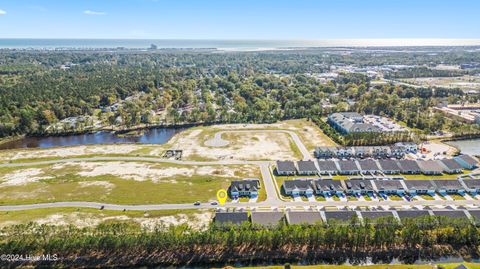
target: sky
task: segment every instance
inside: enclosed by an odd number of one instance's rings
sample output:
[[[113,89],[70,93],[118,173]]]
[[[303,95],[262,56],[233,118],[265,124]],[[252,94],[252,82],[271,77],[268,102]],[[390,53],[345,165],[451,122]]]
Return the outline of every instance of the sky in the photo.
[[[0,38],[126,38],[149,39],[311,39],[430,38],[480,39],[480,0],[474,0],[236,0],[0,0]]]

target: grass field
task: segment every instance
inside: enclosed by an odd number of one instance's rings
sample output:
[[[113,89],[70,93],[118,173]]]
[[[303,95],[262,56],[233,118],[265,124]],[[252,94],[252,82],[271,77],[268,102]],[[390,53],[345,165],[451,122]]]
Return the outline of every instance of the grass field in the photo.
[[[74,224],[78,226],[93,226],[107,222],[135,222],[141,224],[178,224],[184,222],[198,222],[197,217],[204,217],[208,219],[202,220],[203,224],[207,224],[213,214],[212,210],[199,210],[195,209],[189,210],[170,210],[148,211],[120,211],[104,210],[85,208],[48,208],[46,209],[39,209],[16,211],[0,211],[0,226],[5,226],[15,224],[25,224],[30,222],[34,222],[58,225],[63,225]]]
[[[91,162],[57,167],[50,165],[16,168],[0,168],[0,204],[23,204],[64,201],[86,201],[125,204],[191,203],[197,201],[206,202],[210,200],[216,200],[216,193],[219,188],[228,188],[230,180],[255,177],[261,179],[259,167],[250,165],[212,166],[192,166],[172,164],[147,164],[139,162],[118,163],[114,162]],[[263,184],[259,194],[259,201],[265,200],[266,196]],[[131,169],[145,170],[145,175]],[[83,167],[87,165],[100,165],[98,167]],[[108,169],[115,169],[119,172],[109,170]],[[127,164],[131,166],[123,167]]]

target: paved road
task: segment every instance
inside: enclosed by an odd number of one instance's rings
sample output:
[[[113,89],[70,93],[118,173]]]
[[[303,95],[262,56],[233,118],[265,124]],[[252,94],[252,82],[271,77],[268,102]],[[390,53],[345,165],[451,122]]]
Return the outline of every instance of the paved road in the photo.
[[[207,203],[196,206],[192,204],[163,204],[141,205],[121,205],[92,202],[68,202],[46,203],[23,205],[16,205],[0,206],[0,211],[13,211],[33,209],[46,208],[76,207],[93,208],[99,208],[103,205],[105,210],[115,210],[119,211],[126,210],[147,211],[154,210],[189,209],[194,209],[198,208],[207,209],[222,208],[226,207],[231,208],[255,208],[259,207],[266,208],[270,207],[285,208],[298,207],[302,208],[307,207],[343,207],[347,206],[352,207],[376,207],[380,206],[397,207],[399,208],[406,205],[413,206],[480,206],[480,200],[458,200],[454,201],[442,200],[428,200],[407,202],[403,201],[384,201],[380,202],[376,201],[333,201],[311,202],[288,202],[277,200],[271,201],[267,201],[256,203],[228,203],[224,206],[213,206]]]
[[[228,145],[229,141],[224,140],[220,137],[225,133],[250,133],[254,132],[269,133],[285,133],[291,136],[292,139],[302,154],[303,155],[303,159],[306,160],[312,159],[312,157],[310,153],[305,146],[299,137],[295,132],[287,130],[263,130],[259,129],[261,130],[232,130],[220,131],[216,133],[215,134],[213,139],[206,142],[207,145],[214,146],[223,146]]]

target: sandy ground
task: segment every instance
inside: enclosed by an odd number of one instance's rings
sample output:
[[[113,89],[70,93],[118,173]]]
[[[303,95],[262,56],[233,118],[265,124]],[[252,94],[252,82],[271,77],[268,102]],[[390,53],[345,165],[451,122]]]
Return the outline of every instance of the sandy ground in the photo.
[[[456,148],[447,144],[440,142],[436,141],[432,141],[432,142],[423,143],[422,147],[426,149],[429,152],[423,153],[419,152],[413,156],[411,156],[415,159],[419,159],[430,160],[447,158],[452,156],[456,152]]]
[[[130,145],[125,144],[121,145],[92,145],[84,146],[64,147],[45,149],[32,149],[12,150],[4,151],[0,153],[0,159],[9,160],[13,160],[31,158],[65,157],[69,157],[82,155],[99,154],[127,154],[139,149],[142,146],[134,145]]]
[[[58,214],[52,214],[42,218],[34,219],[31,221],[40,224],[56,225],[59,226],[72,224],[78,227],[93,227],[107,221],[132,221],[138,223],[143,227],[152,230],[157,227],[167,227],[173,225],[179,225],[186,224],[194,229],[201,230],[206,229],[211,221],[213,214],[212,212],[204,212],[192,214],[180,214],[158,217],[149,217],[147,213],[142,217],[130,217],[126,215],[110,216],[101,213],[99,214],[75,212],[74,213]],[[19,224],[20,222],[10,220],[0,222],[0,226],[4,226],[16,224]]]
[[[178,183],[174,178],[178,176],[188,177],[197,176],[212,176],[230,178],[237,178],[236,174],[258,174],[257,167],[247,165],[231,167],[233,166],[183,166],[179,167],[173,166],[162,166],[155,164],[136,162],[113,162],[80,162],[56,164],[46,168],[30,168],[20,169],[6,174],[0,177],[0,187],[7,186],[18,186],[46,179],[52,179],[56,175],[63,175],[66,173],[73,173],[85,177],[93,177],[105,175],[111,175],[128,180],[145,181],[150,180],[156,183]],[[98,186],[104,187],[107,191],[116,186],[106,181],[87,181],[78,183],[83,187]]]
[[[34,168],[30,168],[28,169],[24,169],[15,171],[11,173],[9,173],[4,176],[0,178],[0,186],[10,186],[23,185],[45,179],[49,179],[53,177],[43,175],[44,173],[42,169]]]

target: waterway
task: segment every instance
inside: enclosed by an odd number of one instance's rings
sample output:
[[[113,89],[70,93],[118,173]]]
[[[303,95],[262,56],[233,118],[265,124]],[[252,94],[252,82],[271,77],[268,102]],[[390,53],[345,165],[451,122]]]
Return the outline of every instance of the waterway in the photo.
[[[166,144],[170,138],[177,133],[185,129],[182,128],[153,128],[144,130],[143,134],[136,136],[121,137],[111,132],[101,132],[60,136],[34,137],[27,137],[20,139],[7,142],[0,145],[0,150],[8,149],[29,148],[45,148],[65,146],[90,145],[95,144],[105,144],[128,143],[153,144]]]
[[[480,156],[480,138],[475,138],[477,139],[460,140],[454,141],[449,141],[448,144],[450,144],[460,149],[462,153],[472,155]]]

